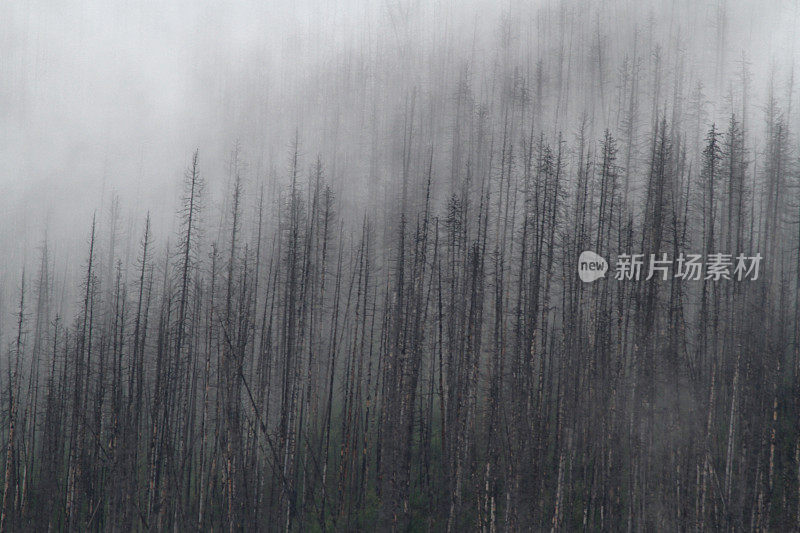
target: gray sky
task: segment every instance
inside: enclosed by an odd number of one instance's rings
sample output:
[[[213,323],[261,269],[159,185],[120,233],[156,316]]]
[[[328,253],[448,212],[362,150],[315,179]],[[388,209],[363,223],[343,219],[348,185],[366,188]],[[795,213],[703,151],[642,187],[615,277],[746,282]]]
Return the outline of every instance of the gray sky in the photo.
[[[714,90],[714,74],[704,66],[714,62],[718,2],[653,2],[613,1],[584,8],[584,2],[329,1],[221,2],[111,2],[76,0],[60,2],[11,0],[0,4],[0,242],[8,263],[31,259],[30,241],[40,241],[46,227],[57,248],[85,241],[92,211],[106,205],[111,194],[120,194],[126,215],[138,219],[150,208],[162,229],[172,225],[179,179],[194,147],[200,148],[202,168],[213,192],[225,189],[225,159],[235,139],[241,139],[254,177],[284,172],[293,133],[297,129],[306,159],[322,154],[342,180],[357,180],[366,165],[354,148],[367,144],[376,122],[387,132],[407,87],[417,87],[444,107],[460,68],[467,63],[473,71],[495,68],[504,23],[513,28],[516,36],[504,60],[530,64],[559,45],[559,10],[568,10],[579,27],[569,35],[575,62],[583,61],[591,49],[593,21],[603,21],[610,80],[634,41],[652,40],[685,55],[686,76]],[[798,18],[797,2],[730,2],[725,17],[726,65],[733,69],[742,49],[747,49],[753,77],[754,98],[763,98],[771,68],[778,70],[779,90],[785,91],[795,52]],[[671,50],[666,57],[667,76],[673,74],[677,59]],[[569,100],[576,117],[583,103],[580,95]],[[591,83],[576,68],[575,88]],[[563,129],[574,132],[574,121],[564,120]]]

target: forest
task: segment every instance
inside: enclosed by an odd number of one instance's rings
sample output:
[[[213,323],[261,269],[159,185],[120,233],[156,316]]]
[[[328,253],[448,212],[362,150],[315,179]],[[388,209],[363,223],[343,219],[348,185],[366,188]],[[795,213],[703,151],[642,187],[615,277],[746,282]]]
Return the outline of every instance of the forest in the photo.
[[[0,239],[5,258],[0,281],[0,531],[800,531],[800,156],[793,68],[800,7],[783,1],[758,14],[749,2],[583,2],[550,1],[475,5],[476,16],[455,17],[449,3],[386,2],[352,45],[333,46],[327,61],[276,83],[269,72],[242,74],[230,65],[206,82],[232,115],[229,134],[185,138],[156,172],[163,202],[106,181],[66,225],[56,213],[27,235]],[[578,277],[579,257],[586,250],[608,261],[608,273],[589,284]],[[638,254],[645,259],[638,280],[618,275],[619,259]],[[680,276],[677,269],[690,253],[707,260],[693,279]],[[760,271],[737,277],[737,257],[761,257]],[[730,275],[713,275],[708,258],[727,253]],[[652,257],[669,257],[669,270],[647,276]],[[257,85],[283,85],[259,98]]]

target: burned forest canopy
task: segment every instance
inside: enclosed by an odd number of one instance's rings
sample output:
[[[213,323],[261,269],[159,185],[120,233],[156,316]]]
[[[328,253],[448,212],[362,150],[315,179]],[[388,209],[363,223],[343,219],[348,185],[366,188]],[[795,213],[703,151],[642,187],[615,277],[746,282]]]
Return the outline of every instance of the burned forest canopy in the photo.
[[[0,6],[0,55],[0,123],[8,133],[0,144],[6,192],[0,202],[0,475],[0,530],[509,530],[800,530],[800,205],[799,92],[795,86],[800,6],[789,2],[572,2],[393,2],[376,5],[316,3],[165,8],[143,5],[96,8],[74,0],[52,12],[37,4]]]

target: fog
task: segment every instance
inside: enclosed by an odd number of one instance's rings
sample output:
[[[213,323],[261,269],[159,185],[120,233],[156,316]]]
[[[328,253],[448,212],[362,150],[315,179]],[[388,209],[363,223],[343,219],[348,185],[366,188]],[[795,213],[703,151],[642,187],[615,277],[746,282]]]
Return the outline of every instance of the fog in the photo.
[[[447,113],[460,71],[467,68],[483,98],[499,89],[491,73],[515,63],[521,69],[534,69],[538,60],[544,60],[546,93],[556,94],[559,82],[566,87],[562,97],[549,99],[551,127],[574,133],[582,113],[589,112],[595,133],[615,124],[614,118],[595,109],[601,90],[608,110],[615,96],[616,70],[637,45],[645,63],[639,84],[651,84],[651,48],[658,44],[663,51],[664,105],[671,99],[669,88],[679,74],[687,90],[702,81],[714,112],[724,114],[729,104],[716,98],[729,92],[729,77],[743,57],[749,62],[755,103],[761,100],[773,78],[778,91],[786,91],[796,56],[798,9],[795,2],[597,2],[363,2],[91,2],[70,0],[53,5],[47,1],[4,2],[0,9],[0,162],[2,186],[0,233],[5,257],[16,265],[30,245],[48,233],[56,245],[86,238],[91,212],[108,205],[110,195],[119,194],[130,216],[140,217],[149,209],[160,227],[171,224],[178,180],[194,148],[199,148],[206,177],[216,191],[223,188],[226,158],[237,138],[246,150],[254,180],[286,170],[290,145],[297,132],[304,156],[337,162],[335,179],[345,186],[369,179],[360,147],[368,146],[371,136],[391,133],[405,98],[415,89],[434,113]],[[599,49],[602,57],[602,81],[592,67]]]
[[[254,530],[275,531],[800,530],[800,152],[797,148],[800,1],[690,0],[379,0],[175,1],[10,0],[0,3],[0,456],[0,530]],[[626,278],[619,259],[640,253],[650,260],[650,277]],[[685,252],[704,257],[696,279],[681,275]],[[727,276],[715,276],[713,256],[730,253]],[[653,275],[653,260],[666,254],[672,259],[663,279]],[[764,258],[760,271],[742,276],[742,259]],[[582,251],[593,263],[581,273]]]

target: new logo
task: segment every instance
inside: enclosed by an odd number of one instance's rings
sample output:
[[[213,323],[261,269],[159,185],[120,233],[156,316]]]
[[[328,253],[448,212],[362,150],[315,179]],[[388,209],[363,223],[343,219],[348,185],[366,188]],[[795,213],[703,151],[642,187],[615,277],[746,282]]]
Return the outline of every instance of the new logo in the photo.
[[[579,255],[578,266],[578,275],[583,282],[591,282],[604,277],[608,269],[608,264],[604,258],[591,251],[584,251]]]

